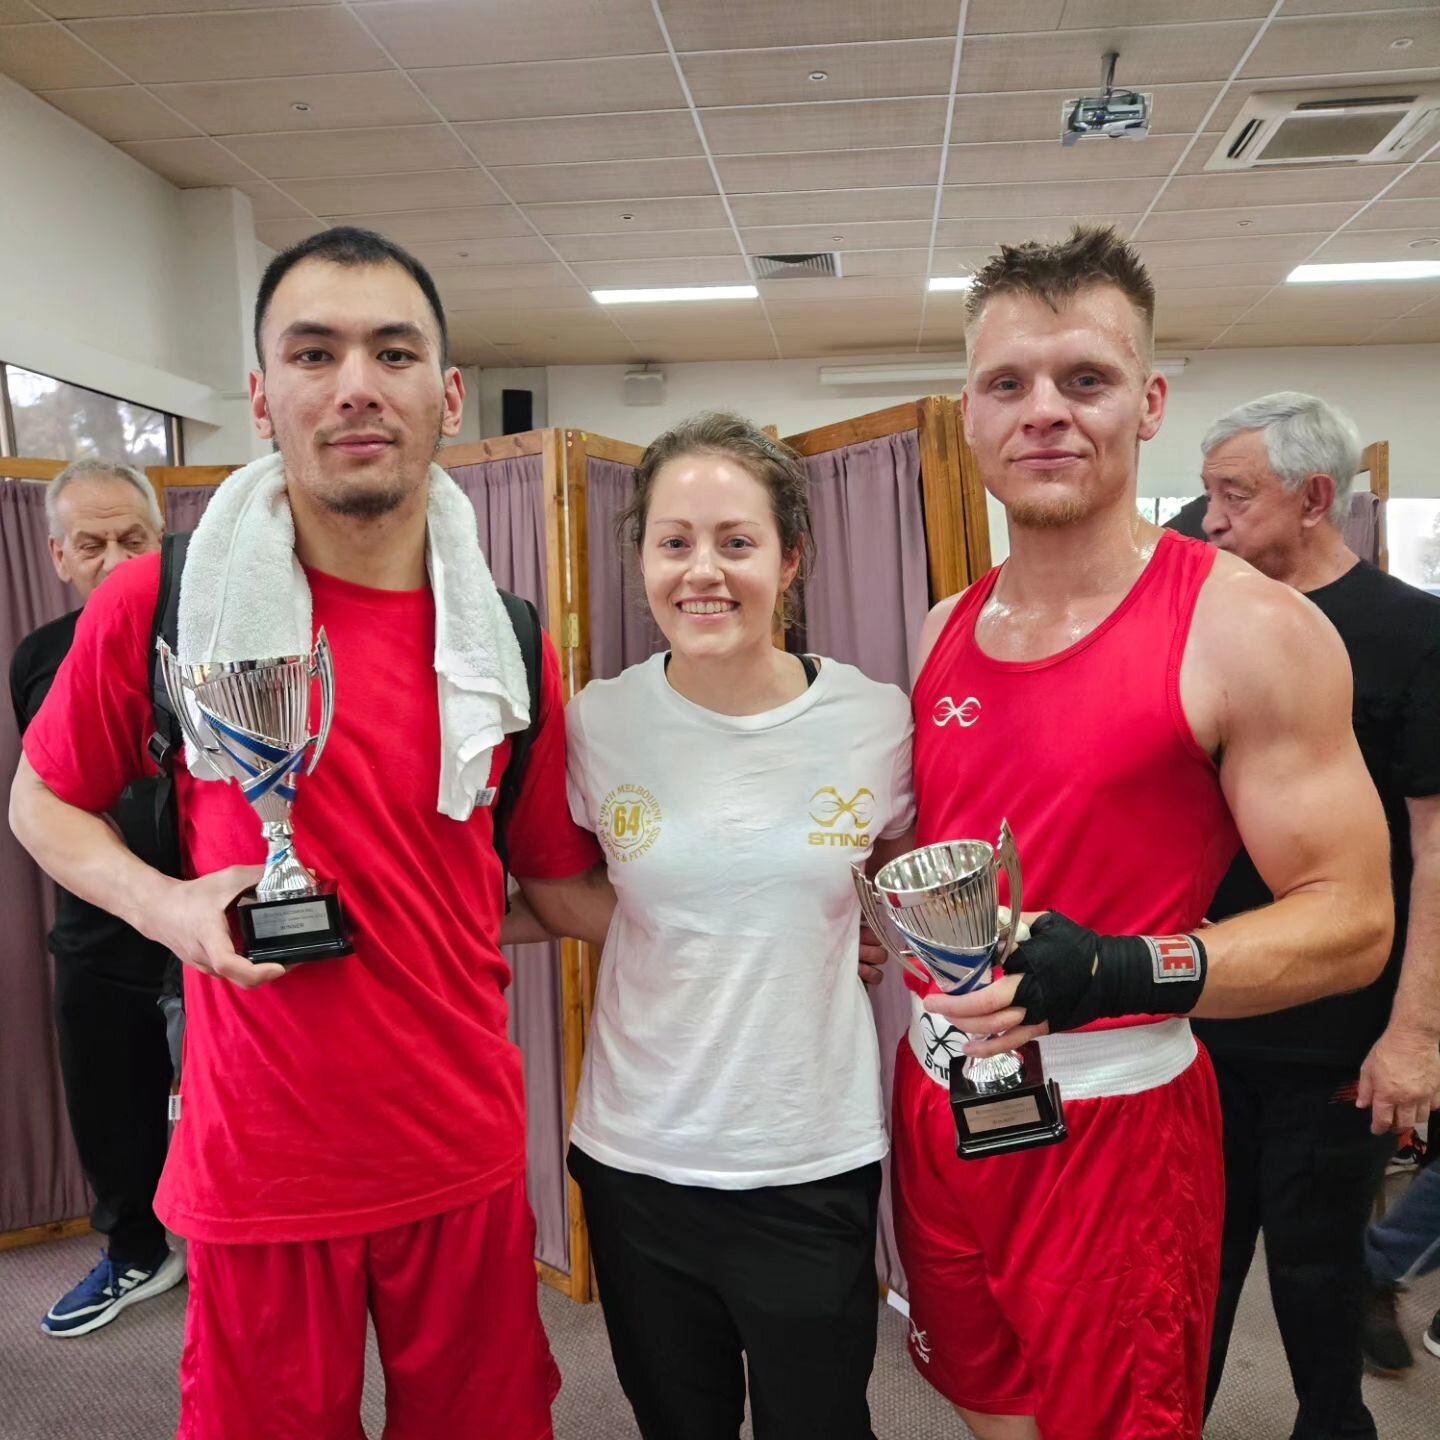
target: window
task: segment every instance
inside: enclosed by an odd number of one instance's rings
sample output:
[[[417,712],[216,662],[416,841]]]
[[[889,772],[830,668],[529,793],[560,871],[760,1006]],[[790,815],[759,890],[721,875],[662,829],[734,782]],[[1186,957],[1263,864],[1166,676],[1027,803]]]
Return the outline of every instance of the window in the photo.
[[[1386,526],[1390,573],[1407,582],[1440,596],[1440,499],[1392,499],[1386,503]]]
[[[11,365],[0,365],[0,401],[7,413],[10,451],[19,456],[66,461],[83,458],[120,459],[139,467],[176,463],[177,422],[168,414]]]
[[[1152,523],[1163,525],[1196,497],[1192,495],[1180,497],[1140,497],[1137,503],[1141,516]]]

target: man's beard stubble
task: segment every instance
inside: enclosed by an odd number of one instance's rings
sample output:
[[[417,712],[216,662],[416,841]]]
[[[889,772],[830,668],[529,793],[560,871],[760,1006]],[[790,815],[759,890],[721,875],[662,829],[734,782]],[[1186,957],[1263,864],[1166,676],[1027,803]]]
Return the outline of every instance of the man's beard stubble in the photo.
[[[390,514],[408,499],[417,487],[408,485],[398,476],[393,476],[388,482],[377,486],[344,486],[324,492],[316,497],[323,508],[332,514],[362,521],[376,520]],[[425,472],[439,450],[443,436],[443,420],[437,423],[435,438]]]
[[[1014,501],[1006,508],[1010,522],[1022,529],[1048,530],[1066,527],[1086,517],[1094,506],[1083,497],[1071,495],[1063,497],[1043,499],[1027,498]]]

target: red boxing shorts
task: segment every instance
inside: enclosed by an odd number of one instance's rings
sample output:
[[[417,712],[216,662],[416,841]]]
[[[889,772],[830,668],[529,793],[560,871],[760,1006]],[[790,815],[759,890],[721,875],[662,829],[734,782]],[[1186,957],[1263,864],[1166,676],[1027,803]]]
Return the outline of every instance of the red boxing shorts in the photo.
[[[177,1440],[360,1440],[367,1311],[373,1315],[385,1377],[386,1440],[547,1440],[551,1436],[550,1405],[561,1384],[538,1314],[533,1219],[522,1178],[476,1204],[382,1232],[337,1240],[253,1245],[192,1242],[189,1248],[189,1303],[180,1377],[181,1411]]]
[[[947,1089],[921,1067],[908,1037],[900,1042],[894,1097],[892,1178],[898,1250],[909,1285],[911,1356],[919,1372],[951,1402],[977,1413],[1034,1415],[1046,1440],[1200,1440],[1210,1337],[1218,1280],[1224,1194],[1221,1124],[1215,1078],[1204,1048],[1175,1078],[1138,1092],[1081,1099],[1062,1098],[1070,1135],[1060,1144],[978,1161],[960,1161]]]

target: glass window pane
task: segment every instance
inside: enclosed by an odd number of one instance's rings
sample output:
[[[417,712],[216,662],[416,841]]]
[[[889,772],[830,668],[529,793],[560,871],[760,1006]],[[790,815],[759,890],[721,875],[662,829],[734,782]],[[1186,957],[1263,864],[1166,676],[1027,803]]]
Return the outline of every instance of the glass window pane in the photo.
[[[1192,496],[1176,497],[1158,497],[1156,501],[1157,511],[1157,523],[1163,525],[1176,515],[1187,504],[1196,497]]]
[[[1390,573],[1403,580],[1440,596],[1440,499],[1392,499],[1386,503],[1386,522]]]
[[[68,460],[83,458],[120,459],[141,467],[171,463],[165,413],[6,364],[4,369],[14,424],[14,441],[17,454],[27,457]]]

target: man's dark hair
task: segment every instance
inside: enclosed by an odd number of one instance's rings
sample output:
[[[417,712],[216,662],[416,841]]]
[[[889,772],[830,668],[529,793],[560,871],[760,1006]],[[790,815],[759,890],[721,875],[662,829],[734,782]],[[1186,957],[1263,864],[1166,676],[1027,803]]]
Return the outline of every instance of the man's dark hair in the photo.
[[[973,326],[992,297],[1004,294],[1031,295],[1055,310],[1082,290],[1107,283],[1121,290],[1143,320],[1147,348],[1153,345],[1155,294],[1153,284],[1139,255],[1113,228],[1106,226],[1076,226],[1065,240],[1052,243],[1034,242],[1002,247],[977,274],[966,298],[966,323]]]
[[[321,232],[277,254],[266,268],[257,292],[254,316],[254,339],[257,357],[261,370],[265,365],[262,340],[262,327],[275,291],[286,274],[300,262],[313,258],[344,266],[370,266],[394,264],[405,270],[421,289],[431,309],[439,329],[441,367],[448,365],[448,329],[442,303],[432,277],[421,263],[401,247],[376,232],[342,225]]]

